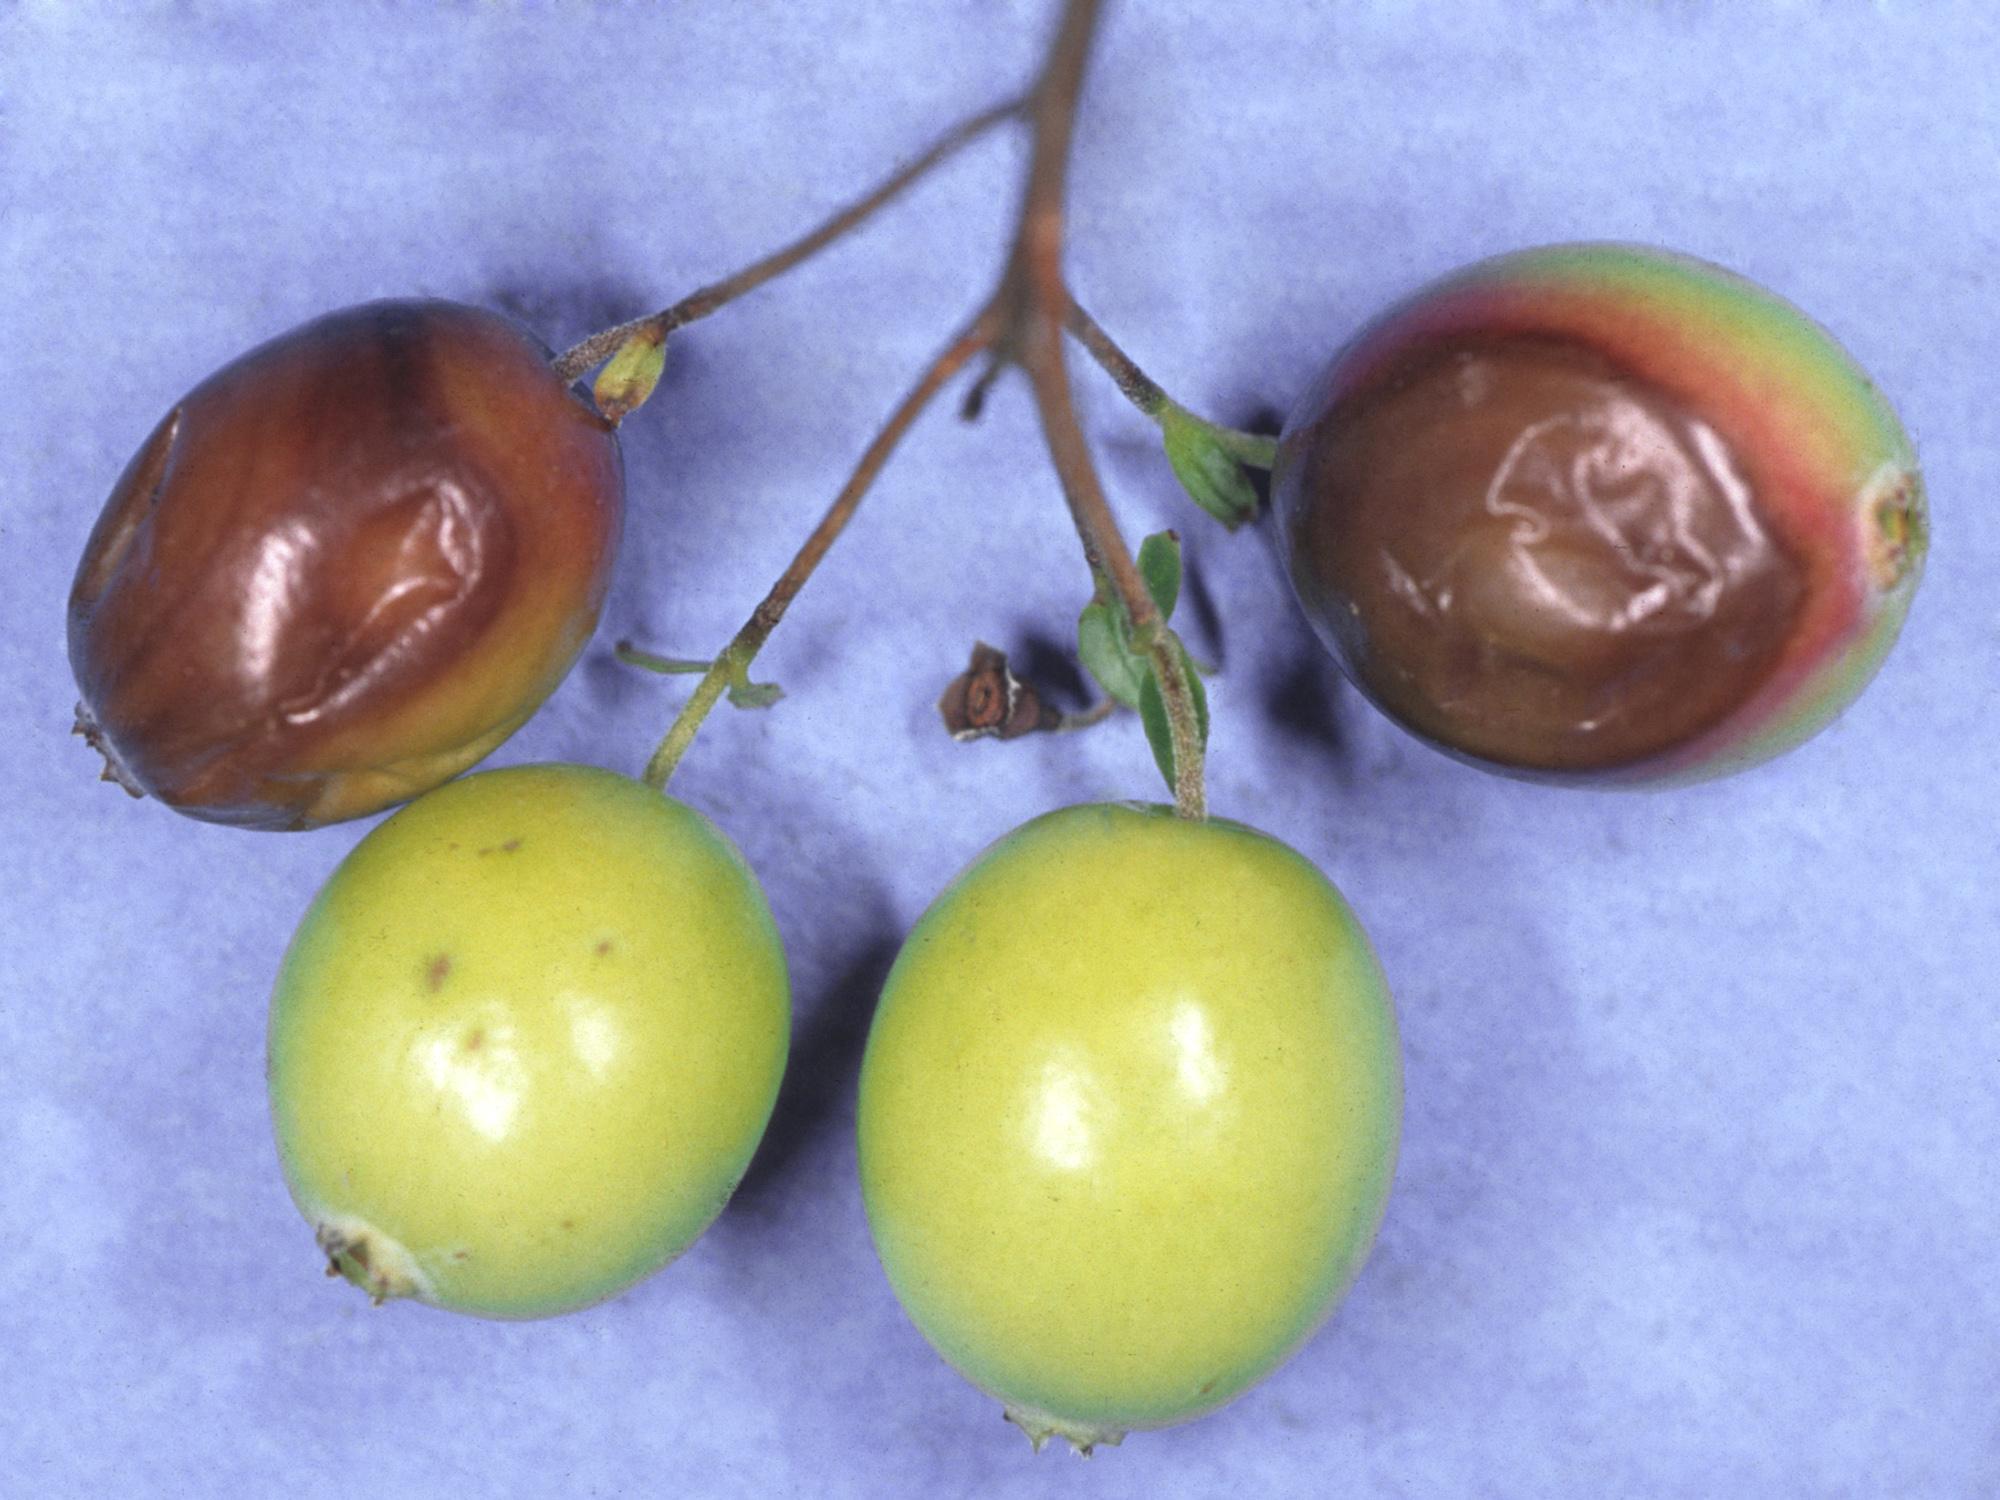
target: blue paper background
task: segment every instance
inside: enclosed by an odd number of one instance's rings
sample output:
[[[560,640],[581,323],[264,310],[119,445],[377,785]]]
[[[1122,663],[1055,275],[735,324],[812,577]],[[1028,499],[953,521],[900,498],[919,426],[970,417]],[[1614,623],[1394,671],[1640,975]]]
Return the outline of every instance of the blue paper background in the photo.
[[[1071,268],[1077,292],[1155,375],[1191,405],[1235,421],[1284,404],[1347,333],[1392,296],[1477,255],[1572,236],[1653,239],[1726,262],[1800,302],[1842,337],[1898,403],[1923,452],[1936,520],[1932,564],[1902,644],[1856,709],[1790,759],[1727,782],[1663,795],[1565,793],[1494,780],[1415,746],[1333,684],[1259,537],[1225,538],[1179,497],[1144,422],[1081,365],[1082,409],[1130,536],[1175,524],[1222,623],[1191,642],[1216,659],[1213,805],[1288,838],[1335,876],[1370,927],[1400,1002],[1408,1063],[1405,1154],[1378,1252],[1333,1323],[1277,1376],[1220,1414],[1079,1463],[1028,1448],[913,1332],[874,1263],[854,1181],[853,1078],[874,992],[900,933],[979,847],[1051,805],[1157,793],[1138,726],[962,748],[941,735],[930,703],[976,637],[1021,651],[1065,639],[1088,585],[1018,384],[969,429],[939,410],[918,431],[759,663],[789,694],[769,715],[718,713],[675,787],[728,828],[766,880],[795,969],[796,1052],[772,1134],[737,1203],[681,1263],[608,1306],[541,1325],[482,1324],[329,1285],[277,1171],[262,1091],[264,997],[291,925],[360,826],[275,838],[201,826],[103,788],[71,722],[62,602],[89,523],[130,451],[180,391],[241,349],[326,309],[385,294],[433,293],[513,310],[556,345],[662,303],[774,247],[1036,64],[1049,0],[653,6],[109,5],[41,1],[0,8],[0,794],[0,1488],[61,1495],[705,1495],[1982,1496],[2000,1491],[2000,946],[1996,939],[1996,248],[2000,224],[2000,22],[1985,4],[1122,4],[1110,15],[1077,142]],[[675,340],[663,396],[626,427],[633,521],[604,628],[584,665],[495,763],[566,757],[636,769],[684,691],[607,661],[620,634],[687,656],[714,650],[762,594],[913,371],[990,285],[1019,190],[1020,139],[988,141],[850,244]]]

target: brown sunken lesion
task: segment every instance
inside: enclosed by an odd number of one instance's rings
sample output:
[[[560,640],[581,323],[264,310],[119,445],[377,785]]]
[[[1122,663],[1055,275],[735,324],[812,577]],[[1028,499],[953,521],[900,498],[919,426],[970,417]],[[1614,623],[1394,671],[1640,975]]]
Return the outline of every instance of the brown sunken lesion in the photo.
[[[1460,752],[1522,769],[1591,770],[1627,767],[1674,749],[1730,715],[1756,691],[1789,637],[1804,599],[1807,572],[1758,499],[1756,467],[1682,398],[1572,341],[1525,337],[1441,339],[1414,349],[1376,381],[1336,401],[1314,426],[1289,534],[1303,594],[1320,602],[1318,622],[1368,693],[1413,728]]]
[[[431,958],[425,969],[425,980],[427,989],[434,994],[440,992],[452,971],[452,960],[448,955],[440,953]]]
[[[175,406],[159,424],[117,482],[107,506],[88,541],[73,587],[70,606],[72,611],[87,609],[107,586],[138,539],[167,485],[183,422],[184,404]]]

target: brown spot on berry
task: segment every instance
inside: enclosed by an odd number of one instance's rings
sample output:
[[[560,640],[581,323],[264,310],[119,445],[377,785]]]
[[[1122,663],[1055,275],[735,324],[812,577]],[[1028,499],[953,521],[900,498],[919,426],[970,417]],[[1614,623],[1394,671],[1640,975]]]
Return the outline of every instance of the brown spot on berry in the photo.
[[[576,1227],[575,1220],[568,1218],[561,1220],[561,1228],[566,1231],[574,1231]]]
[[[452,963],[448,955],[438,954],[431,959],[426,970],[426,983],[429,990],[433,993],[440,991],[451,972]]]
[[[608,956],[614,947],[611,939],[603,939],[596,944],[594,950],[596,956],[601,957]]]
[[[475,1052],[483,1048],[485,1041],[485,1031],[481,1028],[476,1028],[467,1034],[462,1048],[467,1052]]]

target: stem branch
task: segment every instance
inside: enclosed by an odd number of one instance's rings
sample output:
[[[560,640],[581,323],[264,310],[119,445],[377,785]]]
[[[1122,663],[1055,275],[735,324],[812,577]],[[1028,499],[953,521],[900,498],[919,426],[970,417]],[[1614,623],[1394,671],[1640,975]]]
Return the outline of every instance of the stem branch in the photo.
[[[642,778],[655,789],[663,789],[705,718],[737,675],[743,674],[850,519],[904,435],[942,387],[993,340],[996,323],[990,308],[982,310],[936,357],[901,400],[863,454],[843,488],[778,580],[702,677],[648,763]]]
[[[1075,412],[1061,338],[1073,305],[1061,272],[1067,178],[1076,111],[1102,0],[1069,0],[1043,73],[1028,99],[1034,142],[1017,235],[994,302],[1007,319],[995,344],[996,352],[1020,366],[1030,383],[1048,448],[1097,587],[1114,591],[1132,621],[1134,644],[1149,656],[1159,681],[1174,749],[1176,812],[1195,821],[1206,816],[1202,739],[1180,647],[1155,606],[1113,516]]]
[[[973,390],[974,404],[1002,367],[1018,366],[1030,384],[1047,446],[1100,599],[1115,595],[1131,621],[1133,642],[1151,661],[1168,719],[1173,750],[1176,811],[1191,820],[1206,817],[1202,738],[1183,648],[1160,614],[1114,519],[1075,410],[1065,359],[1064,328],[1075,334],[1142,410],[1156,417],[1174,404],[1071,299],[1062,271],[1067,181],[1077,108],[1103,0],[1067,0],[1041,73],[1029,94],[973,117],[946,134],[917,159],[796,243],[652,316],[597,334],[562,355],[554,368],[573,381],[636,333],[656,329],[661,336],[777,276],[857,225],[943,158],[1001,120],[1025,114],[1032,131],[1031,157],[1014,240],[991,298],[920,376],[875,437],[821,521],[750,618],[708,668],[647,765],[644,780],[663,789],[704,719],[732,681],[746,680],[749,664],[847,523],[905,433],[944,385],[982,352],[992,363]]]
[[[1065,321],[1067,330],[1111,378],[1125,397],[1145,416],[1156,417],[1169,400],[1164,390],[1143,371],[1073,297],[1069,299]]]
[[[1018,97],[991,107],[952,127],[916,157],[800,239],[728,277],[701,288],[664,310],[595,333],[561,354],[552,365],[557,376],[567,384],[612,355],[629,337],[652,328],[663,336],[706,315],[792,269],[860,225],[948,157],[1003,121],[1020,115],[1027,101]]]
[[[1134,361],[1072,296],[1067,307],[1066,329],[1106,373],[1131,404],[1144,415],[1163,424],[1170,409],[1208,434],[1221,447],[1240,462],[1269,471],[1276,461],[1277,443],[1273,438],[1236,429],[1201,418],[1176,401]]]

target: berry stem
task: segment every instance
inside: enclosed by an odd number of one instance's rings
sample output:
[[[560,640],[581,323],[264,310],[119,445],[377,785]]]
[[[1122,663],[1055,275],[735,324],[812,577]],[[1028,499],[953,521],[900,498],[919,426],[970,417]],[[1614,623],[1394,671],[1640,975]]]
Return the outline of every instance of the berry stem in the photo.
[[[830,507],[785,570],[736,635],[710,665],[650,759],[641,779],[662,791],[705,718],[733,681],[747,676],[749,665],[846,525],[905,434],[943,386],[991,343],[996,325],[991,308],[982,310],[927,367],[878,431]]]
[[[853,514],[903,436],[944,385],[982,352],[990,359],[967,399],[969,415],[1006,366],[1018,367],[1028,379],[1049,451],[1099,597],[1116,596],[1130,619],[1132,644],[1151,662],[1168,720],[1176,812],[1195,821],[1206,817],[1203,738],[1183,647],[1159,612],[1115,521],[1076,414],[1065,359],[1064,331],[1074,308],[1062,271],[1066,193],[1076,112],[1103,0],[1067,0],[1041,72],[1029,94],[964,121],[908,166],[796,244],[656,315],[597,334],[557,360],[557,373],[573,379],[633,335],[657,327],[663,332],[709,312],[796,264],[858,223],[959,146],[1004,119],[1025,114],[1032,133],[1031,159],[1013,244],[991,297],[925,370],[884,424],[827,512],[750,619],[709,666],[643,772],[647,784],[663,789],[707,715],[732,682],[745,681],[751,661]],[[1150,381],[1144,383],[1159,396],[1156,413],[1172,405]],[[1109,337],[1097,329],[1098,346],[1117,351]],[[1119,351],[1124,368],[1146,379]]]
[[[713,660],[694,660],[668,657],[641,649],[629,641],[619,641],[614,648],[614,655],[622,663],[664,675],[691,675],[708,671],[713,665]]]
[[[1072,303],[1062,272],[1067,182],[1077,106],[1102,5],[1101,0],[1068,0],[1043,72],[1028,98],[1033,141],[1030,169],[1014,244],[994,300],[1005,321],[993,346],[995,362],[1017,364],[1029,381],[1048,447],[1088,564],[1100,588],[1108,586],[1122,602],[1132,622],[1134,645],[1151,659],[1160,686],[1174,752],[1174,791],[1177,814],[1196,821],[1206,816],[1202,737],[1180,645],[1158,612],[1112,514],[1075,411],[1064,353],[1063,333]]]
[[[1026,100],[1017,98],[994,105],[951,128],[913,159],[795,242],[729,276],[700,289],[661,311],[597,332],[562,353],[552,364],[556,375],[567,384],[610,357],[627,339],[642,333],[655,333],[660,339],[791,270],[866,221],[939,164],[1000,123],[1020,115]]]
[[[1276,461],[1276,439],[1239,430],[1200,417],[1172,398],[1137,364],[1072,296],[1069,300],[1065,328],[1111,378],[1133,407],[1162,426],[1170,412],[1176,412],[1213,438],[1229,455],[1250,466],[1269,471]]]
[[[1065,319],[1065,328],[1112,379],[1120,391],[1143,415],[1156,419],[1169,401],[1166,392],[1144,372],[1077,301],[1071,297]]]

